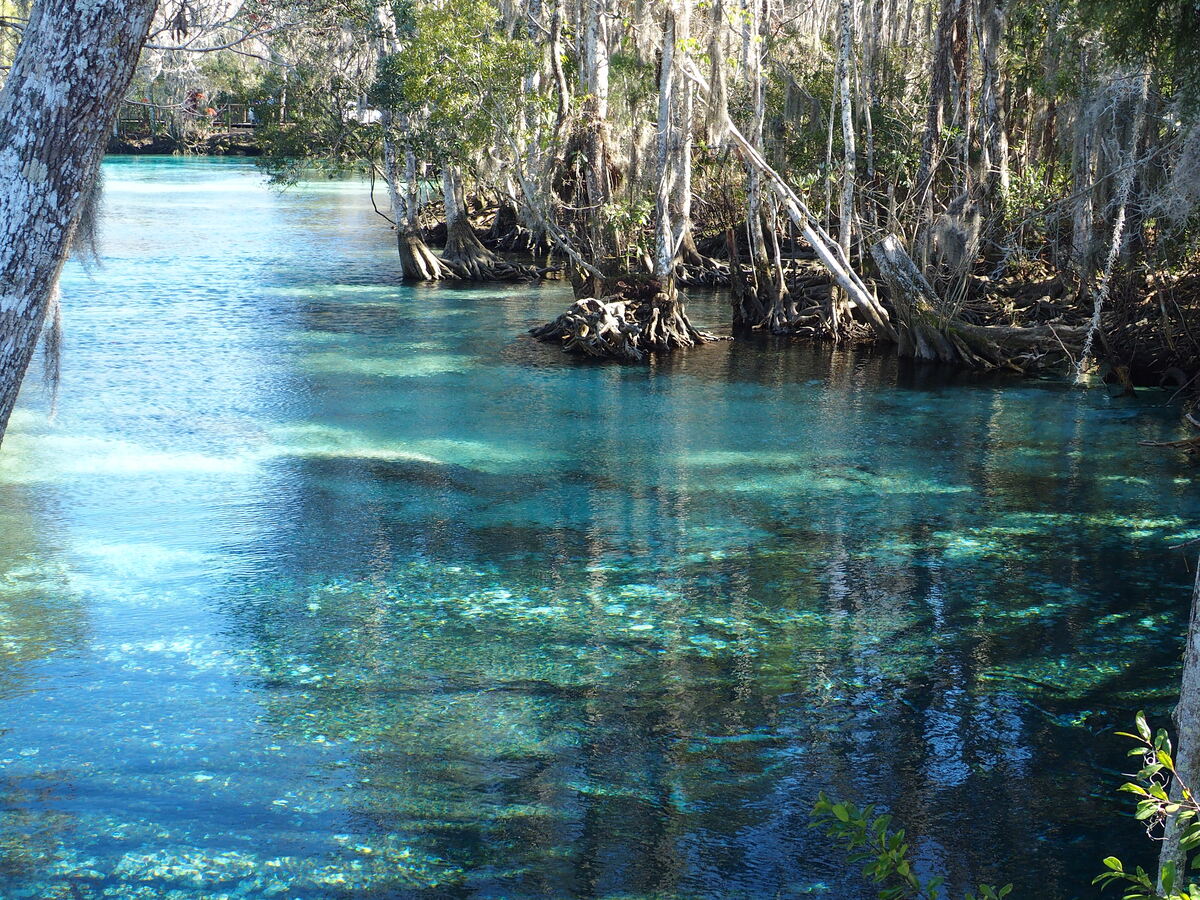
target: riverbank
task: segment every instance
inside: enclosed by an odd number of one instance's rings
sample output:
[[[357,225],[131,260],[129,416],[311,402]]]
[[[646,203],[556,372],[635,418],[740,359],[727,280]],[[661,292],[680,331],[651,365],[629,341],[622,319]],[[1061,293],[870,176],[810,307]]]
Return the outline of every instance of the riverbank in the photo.
[[[1001,366],[1024,372],[1073,375],[1079,365],[1085,336],[1095,313],[1096,277],[1082,283],[1070,268],[1031,254],[1004,264],[981,259],[961,283],[950,306],[953,320],[946,330],[985,329],[1008,340]],[[1100,311],[1099,325],[1090,342],[1090,358],[1095,375],[1120,391],[1163,386],[1195,392],[1200,371],[1200,272],[1196,260],[1173,271],[1152,272],[1138,267],[1115,269]],[[754,281],[743,225],[733,228],[699,215],[696,222],[696,253],[676,270],[682,287],[745,291]],[[809,244],[785,231],[778,234],[788,301],[795,310],[781,335],[824,342],[829,337],[818,313],[829,306],[834,281]],[[496,252],[528,247],[529,232],[521,229],[513,215],[498,216],[498,207],[473,196],[468,204],[470,222],[484,244]],[[425,240],[433,247],[443,247],[447,235],[439,201],[424,208]],[[886,281],[869,264],[863,274],[896,322],[902,322]],[[876,343],[879,339],[864,321],[841,336],[841,342]],[[905,353],[902,333],[900,355],[917,356],[929,346]],[[742,263],[730,264],[731,249]]]
[[[124,135],[111,138],[106,148],[106,155],[181,155],[254,157],[262,155],[262,151],[252,130],[237,129],[216,132],[206,135],[195,135],[187,140],[181,140],[167,134]]]

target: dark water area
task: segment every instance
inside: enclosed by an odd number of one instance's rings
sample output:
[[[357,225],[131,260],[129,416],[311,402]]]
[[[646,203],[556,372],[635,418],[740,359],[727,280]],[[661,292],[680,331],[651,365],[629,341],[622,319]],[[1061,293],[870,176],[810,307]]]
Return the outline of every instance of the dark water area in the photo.
[[[1126,746],[1114,735],[1143,706],[1162,720],[1173,700],[1191,579],[1176,543],[1200,536],[1200,506],[1186,465],[1136,442],[1178,436],[1178,412],[1154,391],[1129,400],[1060,383],[912,368],[888,356],[751,340],[707,346],[642,368],[582,363],[523,334],[566,306],[564,286],[400,286],[392,237],[358,182],[318,182],[279,194],[245,160],[110,158],[100,267],[69,266],[62,285],[66,339],[62,392],[55,417],[36,376],[27,385],[0,458],[0,898],[702,898],[873,897],[835,846],[807,825],[818,790],[887,809],[905,824],[922,870],[946,873],[955,899],[975,881],[1016,882],[1015,897],[1055,900],[1099,896],[1089,883],[1109,853],[1145,863],[1153,849],[1117,794]],[[692,301],[693,319],[718,330],[729,317],[719,296]]]

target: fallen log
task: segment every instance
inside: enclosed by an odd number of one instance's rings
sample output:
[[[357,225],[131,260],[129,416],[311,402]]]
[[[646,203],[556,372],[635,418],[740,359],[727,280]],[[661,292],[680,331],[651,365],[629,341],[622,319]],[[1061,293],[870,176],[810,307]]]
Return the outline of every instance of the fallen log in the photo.
[[[872,247],[871,253],[888,288],[898,328],[897,341],[899,355],[923,360],[959,364],[974,368],[1008,367],[1021,371],[1074,361],[1081,352],[1088,326],[1041,325],[1028,327],[976,325],[963,320],[956,309],[940,298],[894,235],[889,235]]]

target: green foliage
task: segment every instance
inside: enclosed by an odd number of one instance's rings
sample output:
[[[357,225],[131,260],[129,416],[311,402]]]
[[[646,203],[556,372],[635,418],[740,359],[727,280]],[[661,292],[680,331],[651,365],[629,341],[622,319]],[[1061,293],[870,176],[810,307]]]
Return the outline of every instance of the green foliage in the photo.
[[[1195,101],[1200,79],[1200,6],[1193,0],[1081,0],[1081,7],[1087,21],[1100,24],[1106,43],[1117,58],[1127,63],[1138,65],[1148,62],[1157,69],[1169,74],[1181,90]]]
[[[1144,713],[1139,712],[1135,720],[1136,733],[1118,733],[1136,743],[1129,756],[1141,757],[1143,765],[1120,790],[1136,796],[1135,818],[1146,823],[1149,832],[1161,827],[1173,816],[1180,831],[1180,846],[1188,863],[1185,869],[1200,869],[1200,856],[1195,855],[1200,843],[1200,823],[1196,818],[1200,809],[1190,789],[1179,780],[1168,734],[1162,729],[1152,732]],[[1172,862],[1164,865],[1162,873],[1162,893],[1158,890],[1154,876],[1140,867],[1128,871],[1118,857],[1108,857],[1103,861],[1106,869],[1092,881],[1105,887],[1116,884],[1124,887],[1123,900],[1200,900],[1200,888],[1187,872],[1178,872]],[[1177,799],[1171,799],[1172,784],[1178,786]]]
[[[622,100],[630,112],[636,114],[639,107],[657,96],[657,68],[652,62],[642,61],[631,51],[617,49],[610,58],[610,74],[612,94]]]
[[[831,801],[821,792],[812,814],[813,825],[846,846],[851,863],[862,864],[863,875],[875,884],[880,900],[939,900],[945,879],[941,877],[922,879],[915,870],[911,860],[904,829],[891,830],[892,817],[887,814],[876,816],[874,807],[868,806],[861,809],[850,803]],[[991,885],[980,885],[977,892],[968,892],[963,900],[1002,900],[1012,892],[1012,884],[997,888]]]
[[[634,199],[615,199],[602,210],[606,223],[613,233],[626,269],[635,269],[635,261],[650,258],[654,237],[652,229],[655,202],[653,197],[647,195]]]
[[[460,0],[440,7],[415,3],[397,4],[398,27],[403,47],[381,61],[377,78],[369,93],[372,104],[390,110],[407,123],[404,135],[421,149],[421,155],[434,160],[449,159],[464,160],[493,141],[497,127],[513,131],[519,127],[522,80],[537,66],[537,48],[528,40],[508,36],[498,20],[498,11],[486,0]]]

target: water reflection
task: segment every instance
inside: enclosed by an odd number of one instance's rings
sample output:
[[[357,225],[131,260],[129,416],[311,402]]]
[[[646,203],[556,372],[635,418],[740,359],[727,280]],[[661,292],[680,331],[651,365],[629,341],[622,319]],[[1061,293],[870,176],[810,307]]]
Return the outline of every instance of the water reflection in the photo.
[[[953,887],[1014,879],[1025,897],[1084,897],[1101,856],[1137,857],[1142,839],[1111,797],[1122,750],[1107,734],[1141,705],[1166,708],[1179,650],[1189,577],[1166,546],[1189,536],[1198,507],[1173,460],[1143,457],[1135,441],[1172,432],[1171,411],[1063,387],[910,367],[886,356],[749,339],[679,354],[645,368],[581,364],[521,334],[565,302],[561,287],[398,287],[388,232],[378,228],[361,184],[329,182],[279,196],[236,161],[113,160],[103,269],[93,279],[67,274],[68,357],[60,416],[50,424],[36,391],[28,391],[0,462],[0,766],[0,892],[6,897],[560,897],[869,897],[835,850],[805,826],[818,789],[881,803],[906,821],[923,866],[948,869]],[[722,322],[721,298],[696,298],[693,317]]]

